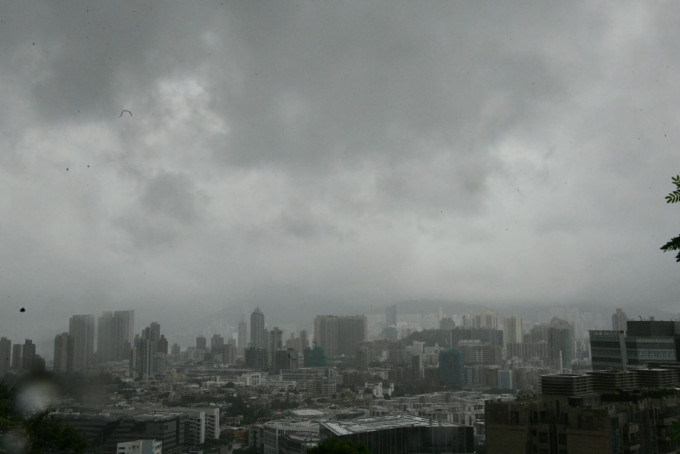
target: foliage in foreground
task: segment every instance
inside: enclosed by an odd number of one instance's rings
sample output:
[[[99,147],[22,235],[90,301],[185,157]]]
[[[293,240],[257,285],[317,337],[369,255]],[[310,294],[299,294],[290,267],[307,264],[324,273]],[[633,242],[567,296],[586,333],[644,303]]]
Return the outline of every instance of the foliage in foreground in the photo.
[[[43,411],[28,417],[23,417],[14,404],[16,387],[10,390],[5,383],[0,382],[0,448],[7,443],[23,445],[22,451],[27,454],[48,453],[68,453],[77,454],[86,452],[88,443],[81,433],[58,419],[50,416],[48,411]]]
[[[673,192],[669,193],[666,197],[666,203],[676,203],[680,202],[680,175],[676,175],[675,177],[672,177],[672,181],[676,188]],[[680,251],[680,234],[674,238],[669,241],[660,249],[664,252],[675,251]],[[680,252],[676,256],[676,262],[680,262]]]

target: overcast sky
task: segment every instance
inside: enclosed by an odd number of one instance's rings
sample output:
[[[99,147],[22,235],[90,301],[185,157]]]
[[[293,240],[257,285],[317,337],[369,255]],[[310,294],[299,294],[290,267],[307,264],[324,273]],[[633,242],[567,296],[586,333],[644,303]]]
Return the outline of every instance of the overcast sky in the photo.
[[[216,2],[1,2],[0,19],[0,334],[18,339],[47,322],[52,332],[66,331],[70,314],[134,308],[138,314],[136,327],[188,307],[199,317],[233,305],[248,313],[256,303],[290,305],[300,301],[319,301],[319,313],[333,312],[344,302],[377,306],[412,298],[429,298],[498,305],[513,303],[678,306],[680,265],[658,249],[680,229],[680,206],[667,205],[663,197],[673,189],[670,178],[680,172],[680,5],[674,2],[444,2],[232,1]]]

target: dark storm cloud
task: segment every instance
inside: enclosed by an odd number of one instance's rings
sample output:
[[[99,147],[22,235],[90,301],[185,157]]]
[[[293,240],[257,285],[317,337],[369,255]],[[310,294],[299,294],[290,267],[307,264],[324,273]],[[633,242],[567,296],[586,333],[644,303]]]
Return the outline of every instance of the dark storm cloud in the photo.
[[[202,221],[207,200],[186,176],[179,174],[161,174],[152,177],[144,183],[138,198],[134,200],[127,214],[122,217],[120,224],[131,236],[136,247],[143,248],[149,245],[157,245],[171,243],[176,240],[183,241],[185,236],[190,236],[192,226]]]
[[[411,157],[427,160],[444,148],[456,148],[456,154],[476,154],[482,160],[488,143],[533,113],[533,99],[560,92],[560,80],[551,74],[543,59],[532,55],[504,51],[502,36],[485,35],[484,30],[459,30],[468,27],[469,13],[444,5],[438,16],[414,5],[392,10],[390,19],[386,21],[384,9],[367,6],[349,9],[336,6],[307,4],[301,13],[283,7],[283,13],[267,15],[268,20],[253,14],[238,15],[239,38],[250,57],[243,62],[243,87],[236,93],[225,93],[216,86],[217,98],[233,116],[231,138],[223,153],[229,164],[272,163],[303,171],[339,164],[349,166],[377,157],[387,165]]]

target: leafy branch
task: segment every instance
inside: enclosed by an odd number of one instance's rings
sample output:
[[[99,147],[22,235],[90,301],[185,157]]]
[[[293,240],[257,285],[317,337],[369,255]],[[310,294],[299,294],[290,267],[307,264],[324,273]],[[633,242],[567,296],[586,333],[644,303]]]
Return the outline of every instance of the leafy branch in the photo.
[[[680,175],[676,175],[675,177],[672,177],[672,181],[676,188],[675,190],[668,194],[665,198],[667,203],[676,203],[680,202]],[[676,251],[680,251],[680,239],[680,235],[673,238],[660,248],[663,252]],[[676,262],[680,262],[680,252],[676,256]]]
[[[676,187],[676,188],[677,189],[670,193],[665,197],[667,203],[676,203],[680,202],[680,175],[676,175],[678,176],[672,177],[672,180]]]

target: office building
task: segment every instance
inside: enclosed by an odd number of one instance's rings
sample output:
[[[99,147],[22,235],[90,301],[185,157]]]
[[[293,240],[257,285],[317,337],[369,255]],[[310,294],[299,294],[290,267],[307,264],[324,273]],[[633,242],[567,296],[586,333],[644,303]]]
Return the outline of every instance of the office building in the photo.
[[[625,338],[625,331],[615,330],[590,330],[589,337],[591,353],[591,363],[593,370],[621,369],[625,369],[627,365]]]
[[[678,348],[680,344],[680,322],[666,321],[640,321],[628,320],[625,330],[596,330],[590,331],[590,341],[592,365],[594,370],[617,369],[625,369],[632,366],[645,366],[651,362],[666,363],[678,363],[680,352]]]
[[[73,315],[69,321],[69,334],[73,339],[74,351],[73,370],[76,372],[84,371],[93,366],[95,334],[95,320],[94,315]]]

